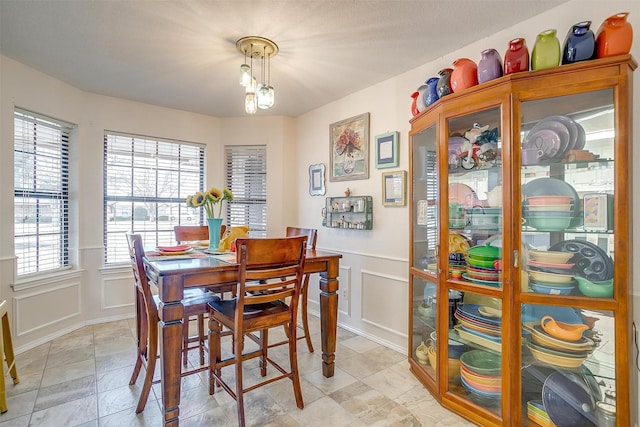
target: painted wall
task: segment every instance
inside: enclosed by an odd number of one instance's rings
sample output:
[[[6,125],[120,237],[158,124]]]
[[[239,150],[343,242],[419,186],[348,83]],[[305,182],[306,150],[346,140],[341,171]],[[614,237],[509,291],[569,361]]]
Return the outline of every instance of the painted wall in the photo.
[[[327,196],[342,195],[348,186],[354,195],[372,195],[374,199],[374,229],[370,231],[322,228],[321,212],[325,197],[311,197],[308,192],[308,166],[319,162],[329,166],[329,124],[365,112],[371,113],[370,137],[395,130],[400,131],[400,170],[408,170],[408,138],[411,94],[424,80],[462,56],[478,61],[482,50],[493,47],[503,53],[510,39],[524,36],[531,50],[539,31],[557,27],[561,41],[572,24],[591,19],[594,31],[606,17],[621,11],[630,11],[630,22],[640,32],[640,1],[620,1],[574,0],[551,11],[464,47],[446,56],[324,106],[297,118],[275,117],[246,117],[222,119],[132,102],[83,92],[0,55],[0,186],[0,299],[10,299],[14,334],[18,351],[29,348],[88,323],[96,323],[133,315],[130,267],[104,268],[102,264],[102,142],[104,129],[203,143],[207,145],[207,182],[212,184],[223,180],[223,144],[266,144],[268,163],[268,234],[277,236],[289,224],[319,228],[318,248],[343,252],[340,274],[339,320],[341,325],[400,351],[406,351],[407,329],[409,216],[408,207],[382,207],[381,199],[381,170],[375,169],[371,146],[370,179],[339,182],[326,181]],[[20,283],[21,290],[14,292],[13,222],[12,187],[12,123],[14,105],[77,124],[79,130],[72,136],[74,165],[72,173],[72,214],[77,217],[72,230],[72,250],[79,269],[49,279]],[[634,304],[640,308],[640,274],[636,272],[634,283]],[[317,291],[310,294],[310,312],[317,311]],[[636,108],[634,115],[635,134],[640,127],[640,109]],[[634,228],[634,247],[640,246],[640,226]],[[631,54],[640,59],[640,43],[635,42]],[[640,101],[640,85],[636,84],[633,92],[636,103]],[[640,212],[640,197],[634,198],[634,212]],[[634,174],[634,186],[640,189],[640,174]],[[634,164],[640,163],[640,149],[634,152]],[[635,323],[640,324],[640,312],[634,312]]]

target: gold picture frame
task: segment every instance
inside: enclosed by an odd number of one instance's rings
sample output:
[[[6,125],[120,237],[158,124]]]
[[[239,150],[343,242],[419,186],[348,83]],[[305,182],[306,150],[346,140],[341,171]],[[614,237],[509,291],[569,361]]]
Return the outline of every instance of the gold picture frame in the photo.
[[[382,174],[382,194],[383,206],[406,206],[406,180],[407,172],[403,170],[401,171],[387,172]]]
[[[330,170],[329,177],[330,181],[342,181],[362,179],[369,179],[369,112],[334,123],[330,124]]]

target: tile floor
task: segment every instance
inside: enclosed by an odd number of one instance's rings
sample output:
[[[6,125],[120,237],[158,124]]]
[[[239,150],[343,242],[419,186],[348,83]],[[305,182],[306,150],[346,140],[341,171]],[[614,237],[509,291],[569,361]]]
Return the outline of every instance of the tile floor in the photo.
[[[143,379],[142,373],[134,386],[128,384],[135,358],[134,319],[85,327],[18,355],[17,364],[20,383],[16,386],[7,378],[8,412],[0,415],[0,427],[46,426],[59,427],[81,426],[93,427],[162,426],[160,385],[154,385],[144,412],[136,416],[135,408]],[[254,426],[457,426],[471,426],[468,422],[440,406],[411,374],[404,355],[343,329],[338,330],[335,376],[328,379],[322,376],[321,367],[319,321],[311,316],[312,337],[316,351],[310,354],[304,341],[299,341],[298,354],[305,408],[301,410],[296,407],[291,384],[288,380],[278,381],[246,394],[246,424]],[[208,394],[206,373],[183,377],[180,426],[237,426],[235,403],[223,390],[217,390],[213,397]],[[257,358],[246,364],[245,382],[258,377]],[[269,350],[271,355],[286,366],[286,345]]]

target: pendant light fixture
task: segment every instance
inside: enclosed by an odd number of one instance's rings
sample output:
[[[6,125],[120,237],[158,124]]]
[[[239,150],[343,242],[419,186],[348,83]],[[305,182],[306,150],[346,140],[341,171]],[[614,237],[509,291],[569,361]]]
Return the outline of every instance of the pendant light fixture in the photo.
[[[245,93],[245,111],[249,114],[254,114],[258,108],[263,109],[271,108],[274,104],[275,94],[274,89],[270,83],[270,59],[278,53],[278,46],[272,41],[263,37],[253,36],[240,38],[236,43],[237,49],[245,55],[245,60],[240,69],[240,84],[246,88]],[[258,83],[254,74],[253,58],[260,59],[260,83]],[[250,65],[245,62],[248,54]]]

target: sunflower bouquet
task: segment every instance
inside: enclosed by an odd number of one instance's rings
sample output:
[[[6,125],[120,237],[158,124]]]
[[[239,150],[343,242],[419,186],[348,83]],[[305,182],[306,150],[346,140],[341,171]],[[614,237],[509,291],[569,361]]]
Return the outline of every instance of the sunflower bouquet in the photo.
[[[186,197],[186,205],[193,208],[204,207],[208,218],[221,218],[222,204],[223,200],[232,201],[234,197],[232,192],[227,188],[221,190],[215,187],[211,187],[210,189],[204,192],[197,192],[192,195]],[[216,213],[216,205],[218,205],[217,214]]]

